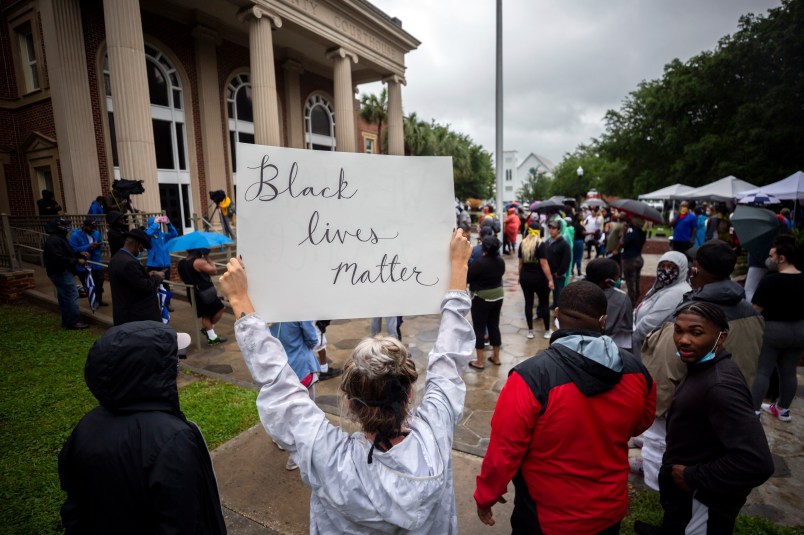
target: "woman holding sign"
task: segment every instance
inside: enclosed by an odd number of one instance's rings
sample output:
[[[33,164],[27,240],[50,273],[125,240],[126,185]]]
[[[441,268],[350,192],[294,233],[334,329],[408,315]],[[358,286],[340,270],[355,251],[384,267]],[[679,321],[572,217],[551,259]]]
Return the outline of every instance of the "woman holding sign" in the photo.
[[[345,408],[361,427],[361,431],[351,435],[330,423],[291,370],[280,342],[272,336],[256,313],[248,295],[246,274],[242,261],[233,258],[219,282],[238,319],[234,326],[237,340],[253,379],[262,386],[256,405],[264,427],[275,441],[294,455],[304,481],[311,487],[311,533],[351,533],[362,534],[407,531],[414,533],[458,533],[451,455],[454,429],[463,412],[465,386],[461,377],[476,345],[473,330],[466,318],[471,304],[466,289],[467,262],[472,248],[459,229],[450,242],[451,270],[450,289],[444,297],[439,335],[430,354],[422,402],[417,408],[411,403],[418,373],[405,347],[393,337],[366,339],[359,343],[344,368],[341,389]]]

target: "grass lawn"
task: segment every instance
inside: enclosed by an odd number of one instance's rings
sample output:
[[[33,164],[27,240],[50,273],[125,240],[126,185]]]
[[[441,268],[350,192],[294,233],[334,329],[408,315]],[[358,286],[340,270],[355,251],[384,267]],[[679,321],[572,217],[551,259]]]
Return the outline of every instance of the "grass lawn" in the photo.
[[[82,416],[98,404],[84,383],[83,370],[87,352],[94,341],[104,331],[94,328],[83,331],[68,331],[60,329],[59,315],[29,304],[11,305],[0,305],[0,403],[0,495],[4,503],[0,513],[0,533],[43,534],[62,532],[59,511],[64,495],[60,488],[57,472],[57,456],[64,442]],[[181,389],[180,396],[183,413],[200,426],[210,448],[216,447],[258,422],[255,404],[257,392],[204,378]]]
[[[82,416],[98,404],[83,381],[83,368],[87,352],[102,330],[68,331],[60,330],[58,315],[33,305],[22,304],[14,306],[0,305],[0,400],[0,496],[4,502],[0,514],[0,534],[45,534],[62,532],[58,511],[64,498],[57,475],[57,456],[65,440]],[[181,405],[185,415],[199,425],[211,450],[259,422],[255,405],[257,392],[201,377],[180,390]],[[634,519],[657,524],[661,521],[662,512],[657,493],[632,492],[631,513],[623,522],[621,533],[631,535]],[[735,533],[747,535],[783,535],[801,533],[796,529],[778,527],[765,519],[753,517],[739,517]]]

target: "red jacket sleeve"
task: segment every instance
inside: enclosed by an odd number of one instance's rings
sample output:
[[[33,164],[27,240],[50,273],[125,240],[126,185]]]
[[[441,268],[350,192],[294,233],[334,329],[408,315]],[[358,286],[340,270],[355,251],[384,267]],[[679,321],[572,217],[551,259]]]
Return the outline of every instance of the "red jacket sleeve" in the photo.
[[[489,445],[481,467],[481,472],[477,477],[474,497],[479,508],[490,508],[507,490],[507,486],[519,468],[531,442],[541,407],[530,388],[517,373],[513,371],[501,392],[491,422],[492,431]]]

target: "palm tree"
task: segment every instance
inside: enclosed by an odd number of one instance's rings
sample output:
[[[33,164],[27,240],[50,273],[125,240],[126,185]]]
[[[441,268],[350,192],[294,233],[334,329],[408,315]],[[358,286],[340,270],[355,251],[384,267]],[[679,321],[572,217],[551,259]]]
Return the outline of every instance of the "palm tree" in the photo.
[[[378,129],[377,144],[378,142],[377,153],[383,154],[383,124],[387,122],[388,117],[387,94],[387,88],[384,87],[378,97],[373,94],[365,94],[361,96],[360,103],[360,115],[363,120],[370,124],[376,124]]]

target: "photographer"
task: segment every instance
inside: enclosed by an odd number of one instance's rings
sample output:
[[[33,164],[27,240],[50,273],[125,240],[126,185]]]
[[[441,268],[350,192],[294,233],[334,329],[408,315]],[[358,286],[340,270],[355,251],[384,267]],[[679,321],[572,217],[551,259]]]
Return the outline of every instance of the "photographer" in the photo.
[[[148,219],[148,226],[144,232],[151,238],[151,247],[148,251],[147,268],[148,271],[162,271],[164,274],[164,280],[169,281],[171,273],[171,261],[170,254],[167,249],[167,243],[172,239],[178,236],[178,232],[165,214],[160,216],[153,216]],[[168,297],[166,304],[168,311],[173,312],[173,308]],[[163,282],[163,287],[170,293],[169,285]]]

